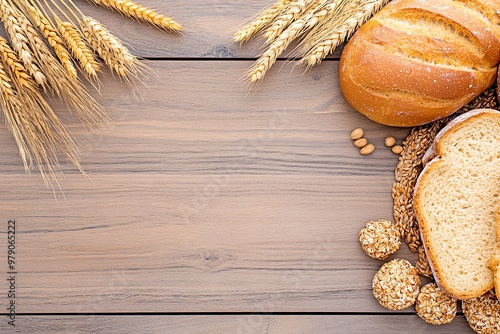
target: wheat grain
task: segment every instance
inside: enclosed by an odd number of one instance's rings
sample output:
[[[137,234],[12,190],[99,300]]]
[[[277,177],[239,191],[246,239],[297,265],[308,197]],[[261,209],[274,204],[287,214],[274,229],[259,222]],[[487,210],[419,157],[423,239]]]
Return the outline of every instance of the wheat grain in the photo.
[[[100,64],[96,59],[92,50],[88,46],[83,36],[76,26],[70,22],[64,22],[57,18],[56,19],[57,27],[73,56],[78,62],[86,75],[93,80],[97,80],[97,74],[100,70]]]
[[[346,40],[365,22],[375,13],[383,7],[389,0],[370,0],[362,2],[358,0],[351,0],[344,5],[339,17],[334,17],[334,24],[330,24],[328,30],[324,36],[313,36],[316,42],[305,54],[301,62],[306,63],[310,66],[320,63],[326,56],[334,51],[336,47]]]
[[[98,5],[100,5],[116,11],[126,16],[146,22],[158,28],[170,31],[181,31],[182,29],[181,25],[169,17],[158,13],[154,10],[140,5],[132,1],[124,0],[89,0]]]
[[[326,2],[317,3],[315,7],[311,7],[308,12],[304,14],[291,24],[272,42],[268,48],[255,63],[250,70],[248,75],[250,82],[255,82],[261,80],[274,63],[278,57],[290,44],[294,40],[317,23],[323,16],[327,15],[331,7],[327,7]]]
[[[12,6],[11,6],[7,0],[0,0],[0,18],[4,25],[11,42],[13,49],[18,53],[19,57],[30,74],[39,85],[44,86],[47,78],[41,71],[39,66],[33,56],[33,53],[29,46],[29,41],[22,28]]]
[[[242,43],[247,41],[268,27],[271,22],[283,11],[290,2],[290,0],[281,0],[283,1],[278,1],[273,5],[265,10],[253,20],[249,23],[243,27],[234,34],[233,41]]]
[[[113,71],[121,77],[129,82],[132,77],[137,77],[139,71],[138,67],[140,63],[136,57],[123,45],[123,43],[98,21],[85,15],[80,22],[81,29],[87,41],[93,49]]]
[[[28,4],[23,2],[24,7],[26,15],[30,18],[34,25],[38,27],[38,28],[49,44],[53,49],[56,55],[64,67],[73,78],[77,78],[77,72],[74,66],[71,55],[68,50],[65,43],[59,35],[59,32],[53,27],[52,23],[47,20],[38,8],[36,8]]]

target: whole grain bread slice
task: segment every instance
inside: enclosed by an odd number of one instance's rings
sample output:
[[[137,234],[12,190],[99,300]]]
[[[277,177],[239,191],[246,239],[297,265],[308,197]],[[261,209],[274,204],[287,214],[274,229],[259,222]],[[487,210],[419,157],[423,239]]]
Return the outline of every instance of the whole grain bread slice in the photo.
[[[414,209],[420,228],[423,243],[436,281],[441,288],[454,298],[465,300],[481,296],[494,286],[493,272],[490,267],[496,244],[495,225],[496,213],[500,203],[500,112],[489,109],[477,109],[460,116],[455,119],[439,132],[427,156],[433,158],[427,163],[416,184],[414,198]]]

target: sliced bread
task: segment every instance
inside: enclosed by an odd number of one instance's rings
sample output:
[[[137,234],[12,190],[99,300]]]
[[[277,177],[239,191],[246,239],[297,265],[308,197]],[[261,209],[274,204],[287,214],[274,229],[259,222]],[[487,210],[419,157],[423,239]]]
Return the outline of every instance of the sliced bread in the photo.
[[[427,156],[434,157],[428,162],[420,175],[415,188],[414,201],[414,209],[421,231],[422,238],[429,261],[438,285],[451,296],[463,300],[481,296],[493,287],[493,273],[490,267],[490,262],[494,253],[496,244],[495,227],[496,213],[500,203],[500,112],[489,109],[478,109],[459,116],[439,132]]]
[[[497,212],[496,221],[496,247],[490,263],[490,268],[492,269],[494,276],[494,285],[497,299],[500,299],[500,208]]]

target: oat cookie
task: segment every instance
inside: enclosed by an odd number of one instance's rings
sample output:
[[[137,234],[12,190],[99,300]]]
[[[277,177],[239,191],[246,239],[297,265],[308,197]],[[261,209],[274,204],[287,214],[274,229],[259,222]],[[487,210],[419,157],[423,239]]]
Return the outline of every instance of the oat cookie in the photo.
[[[434,283],[429,283],[422,287],[416,301],[415,309],[419,317],[428,323],[438,325],[450,323],[455,317],[457,310],[457,300],[450,297]]]
[[[380,220],[376,221],[369,221],[359,234],[359,240],[362,248],[369,256],[376,259],[383,260],[398,250],[401,244],[401,240],[399,231],[392,222],[385,220]]]
[[[496,334],[500,333],[500,301],[496,298],[495,294],[492,290],[483,295],[483,296],[465,301],[462,301],[462,306],[464,314],[469,324],[474,331],[479,334]]]
[[[411,265],[409,261],[402,259],[395,259],[384,264],[375,275],[372,282],[373,294],[380,304],[390,310],[401,310],[409,307],[414,304],[419,292],[420,281],[416,269]]]

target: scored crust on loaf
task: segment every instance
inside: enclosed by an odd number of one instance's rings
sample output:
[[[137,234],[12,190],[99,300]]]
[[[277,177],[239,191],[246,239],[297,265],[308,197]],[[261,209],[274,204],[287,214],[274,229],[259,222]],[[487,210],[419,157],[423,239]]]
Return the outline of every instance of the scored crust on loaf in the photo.
[[[500,7],[500,0],[393,0],[357,31],[343,50],[340,62],[339,81],[344,97],[354,108],[372,120],[383,124],[397,126],[415,126],[430,122],[447,116],[472,100],[491,85],[495,81],[496,67],[500,59],[500,16],[495,10]]]
[[[496,243],[495,227],[496,215],[500,202],[500,112],[489,109],[479,109],[467,113],[456,118],[438,133],[432,147],[436,156],[425,166],[415,186],[414,209],[420,227],[423,243],[436,281],[442,289],[455,298],[464,300],[481,296],[493,287],[493,273],[490,266]]]

